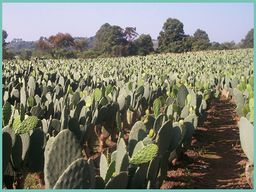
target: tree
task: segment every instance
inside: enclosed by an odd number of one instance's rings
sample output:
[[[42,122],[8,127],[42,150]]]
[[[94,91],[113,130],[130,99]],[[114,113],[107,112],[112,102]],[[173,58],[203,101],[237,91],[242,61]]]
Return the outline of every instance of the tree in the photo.
[[[47,55],[52,57],[53,58],[76,58],[76,54],[74,51],[77,47],[76,43],[74,39],[70,34],[66,33],[58,33],[58,34],[50,36],[49,38],[44,37],[40,37],[36,44],[37,48],[40,51],[36,54],[41,55]],[[42,53],[44,54],[39,54]]]
[[[253,48],[254,46],[254,29],[251,29],[247,34],[243,40],[242,38],[241,44],[242,48]]]
[[[75,43],[74,44],[74,39],[70,34],[66,33],[65,34],[63,33],[58,33],[58,34],[50,36],[49,38],[49,42],[51,43],[54,48],[69,48],[74,47]]]
[[[76,50],[77,48],[80,52],[81,51],[85,50],[88,44],[88,43],[87,39],[75,39],[74,42]]]
[[[101,26],[99,30],[97,32],[95,37],[94,44],[93,46],[95,50],[108,55],[112,54],[113,55],[125,55],[124,50],[123,50],[126,45],[127,47],[128,42],[126,39],[126,37],[122,28],[118,26],[111,26],[110,24],[106,23],[105,24]]]
[[[233,41],[229,42],[225,42],[221,44],[222,48],[225,49],[235,49],[236,47],[236,43]]]
[[[136,27],[126,27],[124,31],[124,34],[126,38],[126,40],[130,42],[134,40],[138,35],[138,33],[136,31]]]
[[[4,30],[2,30],[2,39],[3,39],[2,43],[2,47],[5,48],[7,44],[6,41],[6,40],[8,36],[7,32]]]
[[[137,49],[137,54],[141,55],[145,55],[149,54],[149,53],[154,51],[153,46],[153,44],[151,36],[149,35],[141,34],[143,35],[140,35],[138,39],[134,40],[136,41],[134,42]]]
[[[184,35],[183,39],[182,40],[182,48],[183,52],[188,52],[192,50],[193,38],[192,36],[188,35]]]
[[[184,50],[183,43],[185,36],[183,27],[184,27],[183,23],[178,20],[173,18],[169,18],[164,24],[162,30],[159,34],[158,40],[159,44],[159,48],[158,46],[159,51],[170,52],[183,52]]]
[[[212,42],[209,48],[211,50],[223,50],[224,48],[223,44],[221,44],[217,42]]]
[[[4,30],[2,30],[2,47],[3,59],[12,59],[14,58],[14,54],[8,51],[7,50],[6,45],[7,47],[8,42],[7,44],[6,40],[8,36],[8,33]]]
[[[40,37],[40,38],[36,43],[37,48],[44,51],[51,50],[49,49],[53,48],[53,44],[52,46],[51,44],[47,38],[45,37]]]
[[[207,50],[210,46],[210,41],[207,33],[204,31],[200,29],[197,29],[193,36],[192,50],[197,51],[203,50]]]
[[[23,60],[30,60],[32,56],[32,51],[30,50],[25,49],[23,50],[19,53],[19,58]]]

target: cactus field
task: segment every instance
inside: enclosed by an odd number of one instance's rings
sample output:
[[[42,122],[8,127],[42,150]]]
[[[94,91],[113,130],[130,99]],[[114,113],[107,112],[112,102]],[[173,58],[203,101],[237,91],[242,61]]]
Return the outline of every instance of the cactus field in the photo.
[[[211,165],[223,164],[232,156],[231,145],[228,141],[235,138],[240,158],[245,161],[240,167],[243,173],[241,177],[245,183],[242,188],[253,187],[254,148],[253,144],[254,122],[254,92],[253,49],[237,49],[239,50],[195,52],[176,54],[154,54],[145,56],[87,59],[60,59],[4,60],[2,70],[2,144],[3,148],[2,163],[3,188],[32,188],[28,183],[29,179],[35,179],[37,188],[50,189],[143,189],[176,188],[229,188],[229,185],[222,186],[214,183],[206,186],[203,174],[198,177],[194,175],[196,168],[203,160]],[[218,178],[212,169],[217,170],[219,175],[223,175],[230,179],[225,168],[234,174],[237,162],[231,161],[231,165],[223,166],[223,174],[219,168],[210,167],[204,170],[213,177]],[[188,182],[177,182],[177,175],[180,169],[190,178]],[[206,151],[220,147],[221,157]],[[225,135],[227,121],[232,123],[229,133]],[[216,160],[211,162],[203,153]],[[202,154],[199,158],[195,158],[194,153]],[[221,148],[226,147],[227,152]],[[210,175],[207,180],[212,180]]]

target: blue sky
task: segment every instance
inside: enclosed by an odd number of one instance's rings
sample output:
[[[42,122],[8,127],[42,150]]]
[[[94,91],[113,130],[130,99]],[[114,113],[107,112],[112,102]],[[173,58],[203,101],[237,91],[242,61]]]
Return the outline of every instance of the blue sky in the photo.
[[[149,3],[145,4],[141,3],[85,3],[81,4],[77,3],[64,3],[60,4],[54,3],[47,3],[43,4],[39,3],[21,3],[3,3],[3,29],[7,30],[9,36],[7,41],[17,38],[21,38],[25,40],[37,40],[40,36],[44,36],[48,37],[59,32],[65,32],[69,33],[73,36],[89,37],[94,35],[102,24],[107,22],[113,25],[118,25],[122,27],[131,26],[136,27],[139,34],[145,33],[151,35],[154,40],[159,34],[166,19],[170,17],[179,19],[184,25],[184,30],[186,34],[192,35],[197,28],[203,29],[208,33],[210,40],[219,42],[232,41],[239,42],[253,26],[253,3]]]

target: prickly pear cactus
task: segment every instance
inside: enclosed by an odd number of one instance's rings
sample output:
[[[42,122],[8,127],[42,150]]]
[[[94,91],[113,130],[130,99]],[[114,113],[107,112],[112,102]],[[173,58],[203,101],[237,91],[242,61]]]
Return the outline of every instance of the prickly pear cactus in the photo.
[[[187,95],[189,94],[187,89],[186,86],[182,85],[179,87],[179,88],[177,96],[177,101],[179,106],[182,108],[185,106]]]
[[[3,173],[4,173],[10,160],[12,151],[12,139],[9,133],[5,132],[4,131],[2,137],[3,141],[2,139],[3,153],[3,166],[2,170],[3,168]]]
[[[34,129],[32,134],[30,136],[30,142],[28,152],[28,160],[27,165],[29,169],[29,171],[34,172],[42,172],[44,167],[44,151],[45,139],[45,135],[41,128],[37,128],[35,129]]]
[[[141,121],[137,121],[133,126],[130,133],[129,138],[128,145],[129,155],[131,156],[133,152],[134,148],[137,143],[138,142],[142,140],[147,136],[146,129],[146,128],[143,122]]]
[[[249,119],[252,124],[254,121],[254,98],[251,98],[249,101],[250,116],[250,117]]]
[[[130,160],[130,163],[136,165],[149,162],[150,161],[155,157],[158,151],[158,146],[155,144],[150,144],[146,146],[141,149],[134,154]]]
[[[134,148],[133,153],[134,155],[136,153],[145,146],[143,142],[144,141],[139,141]]]
[[[101,177],[97,175],[95,177],[95,189],[104,189],[105,187],[105,183],[102,177]]]
[[[166,118],[166,116],[162,114],[161,114],[159,115],[158,115],[154,123],[153,128],[155,133],[157,133],[160,128],[161,128],[164,123],[164,121]]]
[[[156,140],[159,150],[159,154],[163,154],[168,150],[170,145],[172,141],[171,141],[170,137],[172,133],[172,123],[169,121],[167,121],[160,129],[158,132]]]
[[[21,169],[22,159],[22,141],[20,135],[16,135],[15,143],[12,149],[12,153],[11,158],[13,167],[17,170],[20,170]]]
[[[12,127],[15,128],[14,131],[17,135],[18,134],[29,133],[31,129],[32,130],[38,125],[38,121],[39,121],[37,117],[35,116],[30,116],[22,122],[19,127]]]
[[[151,186],[148,187],[153,188],[151,187],[155,188],[152,185],[154,185],[156,182],[157,176],[159,171],[160,161],[161,160],[160,156],[157,156],[155,157],[150,161],[149,166],[147,172],[147,179],[151,181],[151,185]]]
[[[238,124],[240,136],[240,140],[242,148],[244,152],[248,158],[251,163],[255,162],[254,161],[254,128],[252,124],[244,117],[241,117],[241,118]]]
[[[100,163],[100,168],[99,166],[100,170],[100,175],[105,181],[106,173],[107,175],[108,166],[108,162],[106,156],[103,154],[101,154]]]
[[[15,132],[9,127],[7,126],[3,128],[2,131],[3,133],[6,132],[9,134],[12,140],[12,141],[11,144],[12,142],[12,147],[13,147],[15,143],[16,137]]]
[[[154,100],[153,105],[153,109],[155,118],[157,118],[160,113],[161,104],[161,100],[158,98]]]
[[[26,134],[20,134],[20,135],[22,142],[22,160],[24,160],[27,154],[29,148],[30,140],[30,136],[27,132]]]
[[[12,125],[12,129],[16,132],[15,130],[19,130],[19,128],[21,124],[21,120],[20,116],[15,116],[17,117],[14,117]]]
[[[197,128],[198,122],[198,116],[197,118],[196,114],[192,114],[188,116],[184,119],[184,122],[189,122],[193,124],[195,130]]]
[[[80,152],[82,151],[79,143],[75,136],[70,130],[66,129],[59,133],[49,145],[51,145],[47,147],[48,151],[45,155],[44,174],[45,172],[44,178],[45,176],[45,184],[46,188],[53,188],[58,179],[63,172],[72,162],[81,157],[82,153]]]
[[[114,173],[115,171],[115,161],[112,161],[109,166],[106,173],[105,178],[105,182],[107,183]]]
[[[126,171],[127,170],[129,161],[126,159],[128,158],[126,148],[125,141],[121,138],[119,141],[119,142],[117,146],[116,159],[115,172],[118,173],[122,171]]]
[[[3,107],[3,126],[9,125],[8,124],[12,114],[12,110],[11,105],[9,102],[6,102]]]
[[[145,189],[146,187],[147,182],[146,181],[148,165],[150,164],[146,163],[141,165],[137,168],[137,169],[131,180],[129,187],[129,188],[134,189]]]
[[[122,172],[120,173],[114,177],[110,179],[106,185],[105,189],[126,189],[128,184],[128,173],[126,172]]]
[[[95,101],[99,101],[101,99],[102,95],[102,91],[98,88],[96,88],[94,92],[94,97]]]
[[[21,102],[20,107],[20,117],[21,123],[25,118],[25,109],[23,104]]]
[[[54,187],[52,188],[57,189],[88,189],[92,187],[90,181],[92,176],[90,173],[90,167],[87,161],[82,158],[80,158],[71,163],[62,174],[58,179]]]

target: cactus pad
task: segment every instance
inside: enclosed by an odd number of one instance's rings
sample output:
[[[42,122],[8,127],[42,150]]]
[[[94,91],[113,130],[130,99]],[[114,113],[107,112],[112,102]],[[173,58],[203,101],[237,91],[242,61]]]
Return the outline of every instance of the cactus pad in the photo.
[[[128,173],[126,172],[122,172],[120,173],[111,179],[109,181],[106,185],[105,189],[125,189],[127,188],[128,180]]]
[[[4,131],[2,137],[3,141],[2,139],[3,152],[3,156],[2,161],[3,159],[3,165],[2,163],[3,167],[3,171],[4,173],[6,169],[10,160],[11,155],[12,151],[12,139],[9,133],[5,132]]]
[[[100,163],[100,168],[99,166],[100,170],[100,175],[105,181],[106,173],[107,175],[108,166],[108,162],[106,156],[103,154],[101,154]]]
[[[59,178],[54,187],[54,189],[87,189],[91,187],[90,178],[91,180],[90,168],[89,163],[88,165],[87,161],[82,158],[75,160],[71,165],[70,164],[67,168]]]
[[[72,162],[81,157],[81,151],[82,151],[79,143],[75,136],[70,130],[66,129],[62,131],[55,137],[55,138],[50,145],[46,154],[45,152],[45,163],[44,167],[45,179],[45,184],[46,188],[52,188],[55,184],[59,177],[63,172]]]
[[[138,151],[133,155],[130,161],[130,163],[135,165],[145,163],[151,161],[156,155],[158,151],[158,146],[155,144],[149,144]]]
[[[252,124],[244,117],[241,117],[241,118],[238,124],[240,136],[240,140],[242,148],[244,152],[248,158],[251,163],[253,163],[254,159],[254,128]]]
[[[3,107],[3,124],[4,126],[8,125],[10,119],[12,114],[12,110],[11,105],[9,102],[6,102]]]
[[[28,118],[24,120],[18,128],[19,129],[14,130],[16,134],[19,134],[28,133],[35,128],[36,128],[37,125],[39,120],[38,119],[36,116],[29,116]]]
[[[133,126],[130,133],[129,138],[128,145],[129,153],[130,157],[133,152],[134,148],[137,143],[137,142],[142,140],[147,136],[146,129],[146,128],[143,122],[141,121],[137,121]]]

